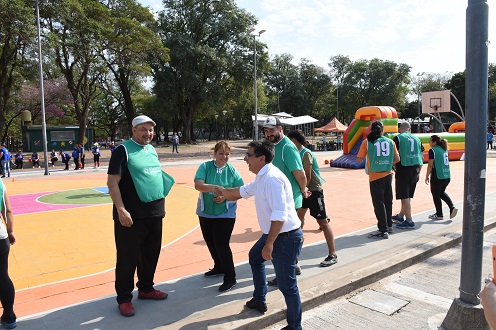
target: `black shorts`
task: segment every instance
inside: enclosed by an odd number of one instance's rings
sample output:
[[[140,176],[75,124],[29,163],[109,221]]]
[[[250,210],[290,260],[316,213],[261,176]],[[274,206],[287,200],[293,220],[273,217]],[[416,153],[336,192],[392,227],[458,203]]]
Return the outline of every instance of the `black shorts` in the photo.
[[[310,209],[310,215],[318,220],[326,219],[328,218],[326,214],[323,192],[319,191],[312,191],[311,197],[307,198],[303,198],[302,207],[306,209]]]
[[[395,177],[395,188],[396,200],[404,199],[413,198],[417,183],[419,179],[420,166],[400,166],[402,167],[397,167]]]

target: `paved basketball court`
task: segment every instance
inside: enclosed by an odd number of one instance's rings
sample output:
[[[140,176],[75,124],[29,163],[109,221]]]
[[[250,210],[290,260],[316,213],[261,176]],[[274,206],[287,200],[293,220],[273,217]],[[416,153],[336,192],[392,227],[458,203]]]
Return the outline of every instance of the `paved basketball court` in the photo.
[[[17,290],[15,308],[18,318],[114,294],[113,282],[114,276],[115,254],[111,200],[106,193],[106,169],[79,171],[53,171],[49,177],[41,173],[14,173],[14,177],[5,181],[15,214],[17,243],[12,247],[10,259],[10,273]],[[163,169],[175,178],[176,184],[166,199],[167,214],[164,220],[163,247],[155,279],[157,283],[172,282],[206,271],[213,266],[210,256],[201,235],[195,210],[198,193],[194,188],[193,178],[199,164],[207,159],[198,159],[177,163],[166,163]],[[326,204],[335,235],[340,236],[366,228],[375,229],[376,222],[369,193],[368,179],[363,170],[336,169],[324,165],[324,160],[334,158],[339,152],[317,153],[322,175],[328,181],[324,185]],[[235,262],[239,264],[247,261],[248,250],[261,234],[256,218],[254,203],[253,199],[239,201],[238,216],[231,241]],[[452,180],[447,191],[455,203],[463,200],[463,162],[451,162]],[[423,181],[425,174],[424,167],[413,204],[413,213],[421,213],[434,208],[429,188]],[[304,230],[306,245],[322,241],[324,237],[315,221],[308,216]],[[496,192],[496,180],[490,180],[496,176],[496,159],[488,158],[487,192]],[[245,182],[251,182],[254,177],[240,157],[230,159],[241,173]],[[315,268],[326,255],[324,250],[317,255],[305,256],[305,249],[301,258],[316,258]],[[219,283],[213,283],[212,292],[216,293]],[[395,201],[393,212],[399,211],[399,203]]]

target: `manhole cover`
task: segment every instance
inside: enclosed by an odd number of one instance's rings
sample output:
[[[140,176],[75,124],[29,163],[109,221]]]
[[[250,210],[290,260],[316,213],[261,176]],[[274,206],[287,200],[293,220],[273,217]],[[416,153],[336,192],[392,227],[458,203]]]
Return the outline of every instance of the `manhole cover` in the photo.
[[[383,313],[387,315],[391,315],[409,303],[409,301],[402,300],[370,289],[362,292],[356,295],[348,300],[353,303],[370,309],[376,311]]]

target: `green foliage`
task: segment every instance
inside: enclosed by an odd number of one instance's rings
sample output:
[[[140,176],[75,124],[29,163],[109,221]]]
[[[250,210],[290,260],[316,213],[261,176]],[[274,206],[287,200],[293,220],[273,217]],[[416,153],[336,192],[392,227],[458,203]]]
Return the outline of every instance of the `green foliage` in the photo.
[[[120,1],[109,1],[109,21],[103,32],[104,47],[105,51],[101,53],[101,57],[107,67],[112,74],[122,96],[121,105],[126,116],[128,129],[131,127],[131,122],[137,113],[143,113],[144,109],[136,111],[133,101],[133,94],[141,89],[141,79],[152,75],[150,63],[155,62],[165,63],[169,60],[168,51],[163,45],[155,31],[157,27],[152,13],[134,0],[122,0]]]
[[[234,1],[230,0],[213,1],[207,0],[182,0],[178,1],[164,0],[165,10],[159,14],[159,26],[163,43],[170,51],[171,60],[167,63],[163,62],[154,66],[156,74],[154,90],[164,111],[171,118],[174,129],[182,128],[184,142],[190,142],[193,119],[201,108],[222,108],[222,102],[229,92],[235,89],[226,88],[234,83],[250,86],[252,69],[250,65],[251,59],[252,39],[247,32],[249,28],[255,24],[255,18],[250,14],[236,7]],[[261,45],[257,45],[257,50],[262,51]],[[180,118],[180,122],[174,121]]]
[[[358,108],[370,105],[386,105],[401,109],[404,107],[406,96],[408,93],[410,67],[405,64],[398,64],[394,62],[377,59],[367,60],[359,60],[355,62],[350,61],[348,57],[342,56],[331,57],[329,65],[331,69],[331,75],[335,81],[339,83],[339,103],[340,111],[344,111],[344,122],[350,122]]]
[[[27,59],[28,53],[36,35],[35,20],[33,6],[33,2],[26,0],[0,0],[0,107],[0,132],[3,132],[2,141],[4,141],[13,118],[19,117],[19,112],[15,113],[16,103],[12,98],[19,90],[24,77],[24,65]]]

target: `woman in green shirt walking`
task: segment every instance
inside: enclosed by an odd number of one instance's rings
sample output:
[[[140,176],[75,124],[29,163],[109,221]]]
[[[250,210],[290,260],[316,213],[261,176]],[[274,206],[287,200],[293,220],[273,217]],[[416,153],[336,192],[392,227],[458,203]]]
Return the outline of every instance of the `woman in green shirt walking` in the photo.
[[[226,141],[219,141],[214,148],[214,160],[208,161],[200,165],[197,171],[194,179],[195,185],[195,189],[200,192],[196,213],[199,217],[200,225],[204,239],[214,262],[214,267],[203,275],[207,277],[224,276],[223,284],[219,288],[219,292],[225,292],[233,288],[236,284],[236,277],[232,253],[229,243],[235,222],[237,205],[236,201],[228,201],[222,196],[215,196],[214,191],[215,187],[220,186],[226,188],[231,188],[240,187],[244,184],[240,174],[228,161],[231,153],[231,148]]]

